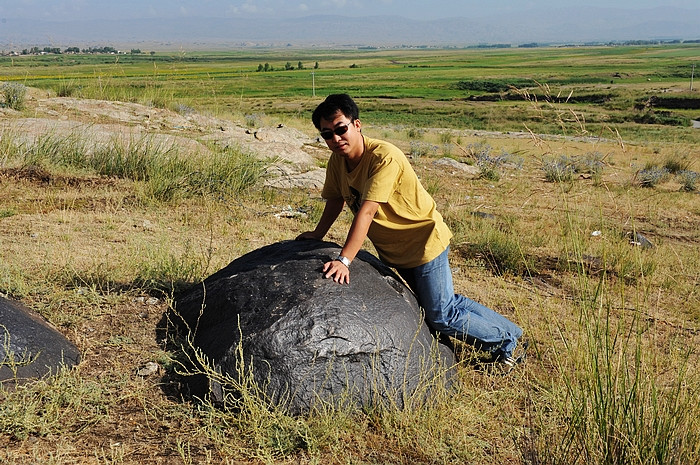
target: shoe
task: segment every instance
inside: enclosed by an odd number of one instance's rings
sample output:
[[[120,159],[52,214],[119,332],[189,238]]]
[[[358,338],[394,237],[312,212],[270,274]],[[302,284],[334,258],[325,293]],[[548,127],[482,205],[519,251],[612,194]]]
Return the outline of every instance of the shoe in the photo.
[[[511,366],[515,366],[524,362],[526,358],[527,352],[529,345],[529,340],[523,340],[516,348],[515,352],[510,356],[505,358],[503,362]]]
[[[506,375],[513,371],[517,366],[525,362],[526,358],[527,350],[529,346],[529,341],[525,340],[516,346],[515,351],[510,355],[503,358],[498,358],[493,365],[493,370],[491,371],[497,372],[502,375]]]

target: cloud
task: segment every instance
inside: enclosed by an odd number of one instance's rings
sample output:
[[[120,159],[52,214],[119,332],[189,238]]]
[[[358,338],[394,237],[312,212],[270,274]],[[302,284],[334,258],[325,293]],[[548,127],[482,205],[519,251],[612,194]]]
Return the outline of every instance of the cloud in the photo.
[[[257,13],[259,12],[259,8],[257,6],[250,2],[245,2],[241,7],[241,11],[245,12],[246,13]]]
[[[338,8],[342,8],[346,6],[347,2],[346,0],[327,0],[329,1],[325,1],[322,3],[327,5],[329,4],[334,6]]]

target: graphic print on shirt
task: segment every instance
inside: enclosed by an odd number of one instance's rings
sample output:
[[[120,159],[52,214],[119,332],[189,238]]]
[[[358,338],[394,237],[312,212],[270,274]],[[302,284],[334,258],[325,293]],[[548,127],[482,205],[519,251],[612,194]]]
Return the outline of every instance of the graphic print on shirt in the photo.
[[[359,211],[361,203],[361,197],[359,192],[351,186],[349,186],[350,194],[346,199],[346,203],[354,215]]]

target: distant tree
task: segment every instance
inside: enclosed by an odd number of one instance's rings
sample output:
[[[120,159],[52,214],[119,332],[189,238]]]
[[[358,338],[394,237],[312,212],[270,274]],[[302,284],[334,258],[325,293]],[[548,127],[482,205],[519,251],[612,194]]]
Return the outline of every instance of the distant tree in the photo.
[[[257,68],[257,72],[261,72],[264,71],[265,68],[264,68],[263,64],[259,64]]]
[[[154,51],[150,51],[150,55],[153,56],[154,56],[156,52]]]
[[[292,70],[294,69],[290,62],[287,62],[285,65],[285,70]]]
[[[319,63],[317,62],[315,62],[314,69],[318,69],[319,67]]]
[[[130,53],[133,54],[140,54],[142,53],[140,49],[131,49]]]
[[[352,64],[351,66],[350,64],[350,68],[356,68],[360,67],[356,64]]]
[[[264,70],[265,72],[270,71],[271,71],[271,67],[270,67],[269,63],[265,63],[264,66]]]
[[[69,47],[64,50],[64,53],[79,53],[80,51],[79,47]]]
[[[305,68],[304,67],[301,61],[299,61],[298,64],[297,69],[301,70]]]

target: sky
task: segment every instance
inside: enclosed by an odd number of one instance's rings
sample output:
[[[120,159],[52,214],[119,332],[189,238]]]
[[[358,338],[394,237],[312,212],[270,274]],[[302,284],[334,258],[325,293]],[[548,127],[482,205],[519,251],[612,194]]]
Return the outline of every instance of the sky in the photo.
[[[574,6],[589,6],[637,9],[660,7],[674,7],[698,10],[698,0],[505,0],[491,2],[484,0],[303,0],[299,1],[279,0],[0,0],[0,19],[41,19],[45,20],[104,19],[166,18],[191,17],[254,17],[289,18],[316,15],[366,16],[387,15],[397,15],[412,19],[438,19],[456,17],[480,17],[527,10],[560,8]]]

